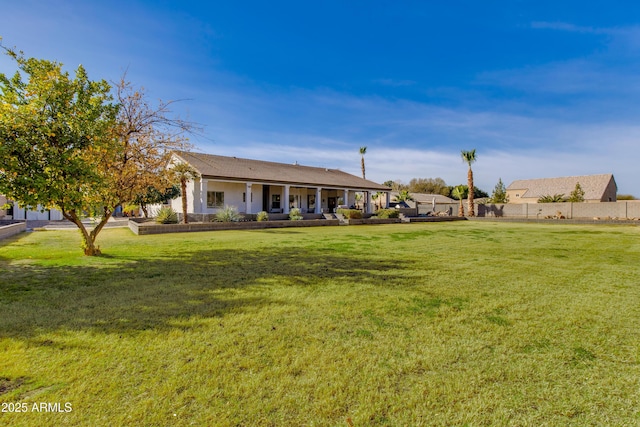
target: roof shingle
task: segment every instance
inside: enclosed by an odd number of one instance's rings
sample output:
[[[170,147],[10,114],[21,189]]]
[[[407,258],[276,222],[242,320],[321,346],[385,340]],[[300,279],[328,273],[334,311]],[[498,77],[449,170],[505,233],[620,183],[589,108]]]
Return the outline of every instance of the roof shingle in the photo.
[[[304,186],[332,187],[365,190],[388,191],[389,188],[371,181],[334,169],[305,166],[294,164],[287,164],[215,155],[181,151],[177,151],[173,153],[192,166],[204,177],[210,179],[224,179],[244,181],[252,181],[270,183],[279,183]]]

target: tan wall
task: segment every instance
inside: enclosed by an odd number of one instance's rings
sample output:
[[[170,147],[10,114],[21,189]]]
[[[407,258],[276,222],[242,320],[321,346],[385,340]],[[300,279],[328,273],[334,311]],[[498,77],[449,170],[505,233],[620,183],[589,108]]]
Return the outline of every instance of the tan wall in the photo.
[[[640,218],[640,202],[634,201],[622,201],[618,202],[613,202],[595,203],[591,202],[577,203],[564,202],[562,203],[516,203],[500,204],[478,205],[476,209],[478,217],[499,217],[544,218],[549,216],[553,217],[559,213],[566,218],[614,218],[625,219]]]

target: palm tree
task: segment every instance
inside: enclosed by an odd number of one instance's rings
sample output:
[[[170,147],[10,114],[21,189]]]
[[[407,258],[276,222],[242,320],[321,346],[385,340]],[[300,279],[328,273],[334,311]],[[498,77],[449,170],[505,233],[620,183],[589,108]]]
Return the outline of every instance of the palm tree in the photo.
[[[359,152],[361,156],[361,165],[362,175],[363,179],[366,179],[365,172],[365,164],[364,155],[366,154],[367,148],[366,146],[362,146],[364,147],[360,147]]]
[[[473,172],[471,166],[471,164],[477,160],[476,154],[476,150],[474,149],[469,151],[462,150],[461,154],[463,161],[467,163],[469,167],[468,174],[468,211],[468,215],[471,217],[475,216],[474,205],[474,191]]]
[[[366,179],[365,174],[365,164],[364,155],[366,154],[367,146],[362,146],[364,147],[360,147],[359,151],[361,156],[361,165],[362,175],[363,179]],[[364,192],[363,196],[364,202],[363,206],[363,210],[367,211],[369,210],[365,207],[368,205],[368,192]]]
[[[171,174],[175,180],[180,182],[181,187],[182,203],[183,223],[186,224],[188,223],[187,212],[187,182],[195,179],[199,178],[199,174],[193,167],[186,163],[179,163],[169,170]]]
[[[453,197],[459,200],[459,207],[458,216],[460,217],[464,217],[464,212],[463,201],[464,195],[466,191],[464,185],[459,185],[455,187],[454,187],[451,193]]]
[[[408,190],[401,190],[394,198],[396,202],[413,201],[414,199],[411,195]]]

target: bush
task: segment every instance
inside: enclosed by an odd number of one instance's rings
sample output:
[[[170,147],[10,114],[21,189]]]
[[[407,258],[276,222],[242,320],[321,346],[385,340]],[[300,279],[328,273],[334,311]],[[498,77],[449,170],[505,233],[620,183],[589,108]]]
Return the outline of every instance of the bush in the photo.
[[[398,218],[399,216],[399,211],[395,209],[381,209],[376,212],[376,216],[379,218],[383,219],[392,218]]]
[[[347,219],[361,219],[362,217],[362,213],[360,210],[352,209],[339,209],[335,212],[342,215]]]
[[[178,224],[178,217],[176,212],[170,207],[162,207],[158,212],[155,219],[157,223],[164,224]]]
[[[265,211],[261,211],[257,213],[256,218],[257,221],[268,221],[269,219],[268,213]]]
[[[295,221],[302,220],[303,218],[303,216],[302,216],[299,208],[294,208],[290,210],[289,217],[290,220]]]
[[[237,208],[233,206],[226,206],[216,214],[216,218],[212,221],[223,222],[238,222],[244,218],[244,216],[238,213]]]

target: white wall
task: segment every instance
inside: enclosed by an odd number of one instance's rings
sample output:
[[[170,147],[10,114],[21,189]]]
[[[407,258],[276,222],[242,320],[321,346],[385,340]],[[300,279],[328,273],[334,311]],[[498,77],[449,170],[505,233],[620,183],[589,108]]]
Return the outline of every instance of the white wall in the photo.
[[[62,220],[63,218],[61,211],[55,209],[42,211],[42,207],[40,205],[35,209],[31,209],[25,210],[25,208],[21,207],[14,203],[14,212],[13,219],[40,220]]]

